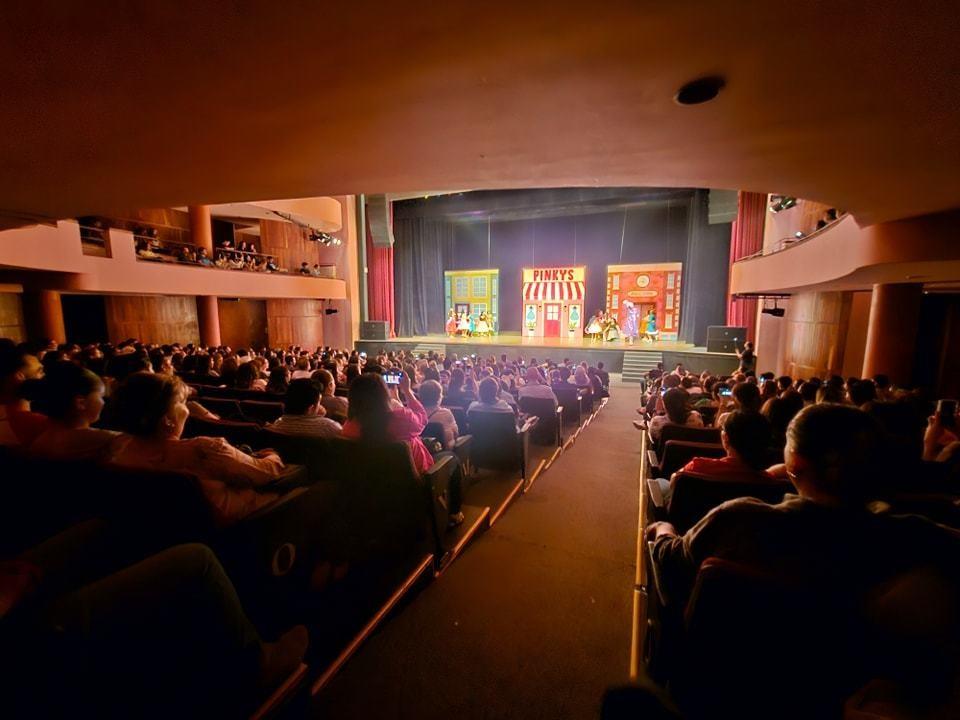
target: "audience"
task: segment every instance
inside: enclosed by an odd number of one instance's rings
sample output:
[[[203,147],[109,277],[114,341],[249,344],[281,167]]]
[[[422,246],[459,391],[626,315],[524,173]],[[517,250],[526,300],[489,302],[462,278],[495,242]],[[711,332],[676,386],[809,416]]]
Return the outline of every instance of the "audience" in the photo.
[[[479,389],[479,399],[471,403],[468,408],[468,415],[472,413],[507,413],[514,414],[514,408],[500,397],[500,384],[493,378],[489,377],[480,382]]]
[[[311,380],[302,378],[291,381],[286,392],[283,415],[268,428],[286,434],[306,436],[327,437],[335,437],[340,435],[342,431],[341,425],[333,420],[324,416],[326,412],[320,403],[320,391]]]
[[[448,408],[440,406],[444,395],[441,383],[435,380],[426,380],[421,384],[419,389],[420,399],[423,404],[426,414],[428,423],[438,423],[443,429],[443,437],[439,439],[447,450],[451,449],[459,433],[459,429],[453,414]]]
[[[675,387],[668,390],[663,396],[663,403],[665,410],[665,415],[657,415],[649,422],[649,432],[654,441],[659,441],[663,427],[668,424],[683,425],[690,427],[703,427],[703,422],[699,413],[690,407],[690,397],[686,390]]]

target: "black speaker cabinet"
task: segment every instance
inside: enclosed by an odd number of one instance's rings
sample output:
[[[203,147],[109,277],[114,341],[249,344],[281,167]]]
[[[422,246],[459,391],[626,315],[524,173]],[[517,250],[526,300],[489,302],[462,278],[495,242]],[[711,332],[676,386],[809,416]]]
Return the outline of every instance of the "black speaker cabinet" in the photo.
[[[389,248],[393,246],[394,240],[390,215],[390,202],[385,195],[367,195],[366,200],[366,213],[373,247]]]
[[[385,321],[363,321],[360,330],[361,339],[370,340],[387,340],[390,336],[390,330],[389,323]]]
[[[707,351],[719,353],[734,353],[739,346],[741,348],[746,339],[747,330],[745,327],[723,326],[708,326],[707,333]]]

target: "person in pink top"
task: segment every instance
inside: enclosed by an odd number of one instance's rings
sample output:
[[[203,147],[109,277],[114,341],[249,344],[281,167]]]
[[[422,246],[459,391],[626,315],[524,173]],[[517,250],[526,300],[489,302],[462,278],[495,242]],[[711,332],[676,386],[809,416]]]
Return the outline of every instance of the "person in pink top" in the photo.
[[[348,418],[343,427],[342,438],[372,442],[403,442],[408,446],[413,464],[418,473],[423,474],[433,465],[433,458],[421,440],[420,435],[428,421],[424,407],[412,392],[410,378],[406,373],[401,374],[398,389],[405,405],[391,405],[388,390],[381,376],[375,373],[364,373],[353,381],[350,387]]]

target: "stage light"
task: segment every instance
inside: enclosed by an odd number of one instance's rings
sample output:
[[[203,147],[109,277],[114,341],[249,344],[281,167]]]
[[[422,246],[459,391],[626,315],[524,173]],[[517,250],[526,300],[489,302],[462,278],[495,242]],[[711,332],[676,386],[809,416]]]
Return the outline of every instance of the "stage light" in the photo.
[[[327,315],[331,315],[339,313],[337,308],[327,308],[325,309],[324,310],[324,314]]]
[[[772,308],[763,308],[761,312],[764,314],[769,314],[775,317],[783,317],[785,314],[785,308],[774,307]]]

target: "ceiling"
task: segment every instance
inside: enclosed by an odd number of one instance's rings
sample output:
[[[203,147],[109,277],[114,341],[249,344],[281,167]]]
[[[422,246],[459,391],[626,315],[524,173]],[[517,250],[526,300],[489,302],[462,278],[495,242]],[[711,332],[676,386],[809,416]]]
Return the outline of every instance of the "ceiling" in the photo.
[[[8,221],[92,214],[114,207],[159,207],[357,193],[424,193],[424,189],[613,186],[703,187],[782,192],[848,209],[864,224],[960,206],[960,51],[960,15],[946,2],[808,0],[785,5],[754,0],[666,2],[502,2],[239,3],[223,0],[200,3],[92,3],[70,0],[57,3],[15,3],[5,7],[0,36],[0,213]],[[693,77],[724,74],[728,86],[716,101],[696,107],[680,107],[671,100],[678,87]]]

